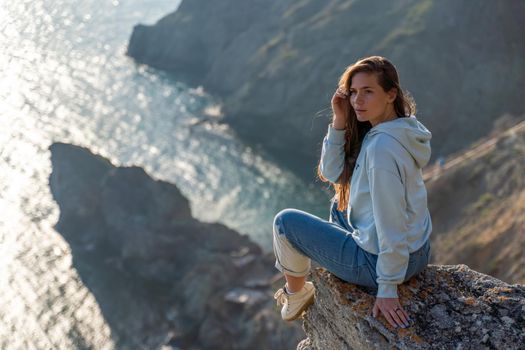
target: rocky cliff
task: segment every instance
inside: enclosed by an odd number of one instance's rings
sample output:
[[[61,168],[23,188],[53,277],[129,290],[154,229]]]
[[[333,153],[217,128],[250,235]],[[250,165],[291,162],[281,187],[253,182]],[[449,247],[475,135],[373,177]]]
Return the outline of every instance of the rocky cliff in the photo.
[[[117,348],[158,349],[165,345],[177,349],[291,349],[305,336],[298,323],[283,324],[272,296],[280,281],[275,280],[274,257],[262,254],[260,247],[244,236],[220,224],[203,223],[193,216],[187,200],[173,184],[153,179],[141,167],[116,167],[103,157],[92,154],[88,149],[68,144],[56,143],[51,146],[52,173],[49,180],[52,194],[60,208],[60,218],[55,228],[69,243],[74,265],[85,284],[94,295],[109,326]]]
[[[362,288],[343,282],[332,274],[323,269],[317,269],[312,273],[314,282],[317,287],[315,303],[305,312],[303,326],[308,337],[297,346],[297,350],[386,349],[436,349],[440,350],[459,349],[492,350],[506,349],[525,350],[525,285],[510,285],[492,277],[473,271],[465,265],[429,265],[424,271],[399,287],[400,302],[415,322],[407,329],[393,329],[382,315],[375,318],[370,315],[375,298]]]
[[[525,122],[505,131],[483,140],[449,159],[439,175],[426,182],[428,193],[428,203],[433,222],[431,263],[442,264],[466,264],[474,269],[498,278],[509,283],[525,283],[525,253],[523,249],[525,245],[525,153]]]
[[[140,167],[115,167],[108,160],[80,147],[57,143],[51,146],[53,171],[50,177],[51,191],[60,208],[60,217],[56,228],[70,244],[74,265],[85,284],[95,296],[119,346],[121,338],[133,338],[137,348],[157,348],[164,345],[177,349],[293,349],[307,334],[298,349],[382,349],[386,347],[402,349],[524,349],[525,335],[525,288],[521,285],[510,285],[491,277],[471,270],[465,265],[430,265],[426,271],[400,287],[401,301],[416,323],[409,329],[392,330],[384,319],[370,317],[374,298],[365,289],[343,282],[321,268],[312,273],[317,289],[316,302],[304,316],[304,333],[297,322],[289,324],[282,321],[271,295],[283,282],[276,279],[272,255],[262,255],[260,248],[246,237],[218,224],[203,223],[193,217],[188,202],[174,185],[151,178]],[[497,138],[494,148],[478,154],[483,166],[505,172],[507,181],[499,180],[486,169],[472,171],[475,159],[463,160],[462,167],[470,164],[468,170],[454,169],[473,175],[469,183],[485,189],[479,182],[501,190],[497,194],[512,196],[513,190],[521,187],[520,166],[524,149],[521,129],[513,129]],[[499,239],[510,240],[509,246],[522,256],[519,231],[497,231]],[[513,215],[511,203],[519,203],[516,198],[506,199],[495,199],[495,207],[486,205],[489,214],[496,208],[501,215],[500,200]],[[519,262],[511,264],[516,255],[510,254],[500,271],[511,270],[520,277]],[[509,248],[492,244],[496,255],[503,259]],[[451,167],[430,183],[432,187],[453,173]],[[510,228],[520,227],[514,216],[502,221]],[[454,248],[452,244],[445,247],[433,247],[433,256]],[[472,257],[458,248],[455,253],[460,262]],[[448,239],[459,244],[452,231]],[[458,192],[457,205],[464,194]],[[443,233],[438,230],[436,243]]]
[[[174,72],[192,84],[202,85],[211,92],[223,98],[225,120],[248,142],[262,145],[281,162],[309,179],[313,178],[315,165],[319,157],[321,140],[326,130],[330,115],[330,99],[339,77],[345,67],[362,57],[377,54],[388,57],[398,67],[402,86],[412,94],[418,104],[418,116],[433,133],[433,152],[431,162],[439,155],[446,155],[461,149],[490,132],[493,120],[503,113],[522,114],[524,109],[521,99],[525,84],[525,43],[522,39],[522,15],[525,11],[525,3],[520,1],[483,2],[474,6],[467,0],[424,1],[414,0],[397,1],[287,0],[273,2],[228,0],[220,1],[192,0],[182,2],[176,12],[167,15],[152,26],[136,25],[126,53],[138,62]]]

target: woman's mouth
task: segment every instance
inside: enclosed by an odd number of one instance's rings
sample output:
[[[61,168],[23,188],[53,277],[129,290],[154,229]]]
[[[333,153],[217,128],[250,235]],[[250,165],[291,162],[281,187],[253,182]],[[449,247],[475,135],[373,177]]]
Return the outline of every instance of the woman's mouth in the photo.
[[[367,111],[366,110],[358,109],[354,110],[358,113],[362,113]]]

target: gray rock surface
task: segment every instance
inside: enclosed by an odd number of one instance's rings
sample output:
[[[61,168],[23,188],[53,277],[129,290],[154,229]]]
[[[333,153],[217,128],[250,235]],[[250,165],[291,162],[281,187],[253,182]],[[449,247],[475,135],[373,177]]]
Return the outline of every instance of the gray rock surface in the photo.
[[[525,286],[517,284],[510,285],[492,277],[472,270],[466,265],[429,265],[424,271],[399,287],[400,301],[414,322],[411,327],[404,329],[393,329],[382,315],[375,319],[371,314],[375,298],[365,289],[342,281],[324,269],[317,269],[312,273],[314,282],[317,288],[315,303],[305,312],[303,326],[308,337],[299,343],[297,350],[384,349],[477,349],[525,349]]]
[[[105,158],[92,154],[88,149],[63,143],[55,143],[50,146],[53,171],[49,179],[52,194],[60,208],[60,217],[55,228],[70,244],[74,265],[85,284],[95,296],[114,336],[117,347],[121,346],[118,339],[133,337],[137,348],[157,349],[164,345],[182,349],[287,349],[295,347],[304,334],[299,321],[284,325],[273,299],[273,292],[283,280],[276,280],[273,256],[263,254],[261,248],[247,237],[219,224],[201,222],[192,216],[188,201],[174,185],[151,178],[141,167],[115,167]]]
[[[379,54],[391,59],[399,70],[402,86],[414,96],[419,110],[418,116],[433,133],[433,151],[431,164],[437,156],[459,151],[490,131],[495,119],[504,113],[523,114],[522,92],[525,88],[525,60],[525,43],[522,38],[525,1],[484,2],[475,8],[468,0],[425,1],[411,0],[396,2],[384,1],[309,0],[301,1],[183,0],[176,12],[167,15],[155,24],[134,26],[126,53],[138,62],[174,72],[194,85],[202,85],[209,91],[223,98],[225,120],[249,143],[261,145],[284,164],[311,180],[320,152],[320,144],[331,115],[330,100],[340,75],[348,65],[365,56]]]

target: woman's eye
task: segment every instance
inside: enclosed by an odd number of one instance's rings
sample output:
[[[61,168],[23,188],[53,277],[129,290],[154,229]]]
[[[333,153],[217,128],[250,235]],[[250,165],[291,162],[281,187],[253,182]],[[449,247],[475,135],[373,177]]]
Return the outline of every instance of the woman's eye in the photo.
[[[372,93],[372,91],[370,90],[365,91],[368,93]]]

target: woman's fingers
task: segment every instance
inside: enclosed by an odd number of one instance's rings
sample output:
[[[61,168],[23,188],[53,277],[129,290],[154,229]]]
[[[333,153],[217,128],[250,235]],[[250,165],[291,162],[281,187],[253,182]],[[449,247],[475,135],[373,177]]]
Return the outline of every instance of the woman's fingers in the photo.
[[[394,309],[390,311],[393,312],[394,316],[393,318],[395,319],[397,324],[401,327],[404,328],[410,326],[408,314],[404,311],[400,304],[399,306],[398,305]]]
[[[410,326],[409,318],[405,311],[400,306],[396,306],[392,308],[380,308],[382,313],[385,317],[392,327],[398,327],[405,328]]]
[[[338,118],[343,120],[346,121],[348,117],[350,106],[350,104],[348,98],[340,88],[338,88],[335,92],[332,98],[331,103],[334,113],[337,117]]]
[[[406,327],[410,326],[410,319],[408,315],[404,309],[400,307],[400,309],[396,312],[399,316]]]
[[[378,313],[380,310],[378,305],[377,302],[375,302],[373,307],[372,314],[374,318],[377,317]]]
[[[395,308],[394,310],[390,310],[390,313],[395,322],[395,326],[397,326],[403,328],[407,327],[409,323],[405,323],[401,316],[401,311],[399,308],[396,312]],[[404,319],[404,314],[403,317]]]
[[[392,327],[396,328],[397,326],[395,321],[392,316],[390,312],[386,311],[382,312],[383,314]]]
[[[399,302],[399,298],[376,298],[373,310],[374,317],[376,317],[377,309],[383,314],[386,320],[390,323],[392,327],[396,328],[398,327],[405,328],[410,326],[410,318]]]
[[[345,98],[348,97],[348,94],[340,88],[339,87],[336,91],[336,93],[337,95]]]

